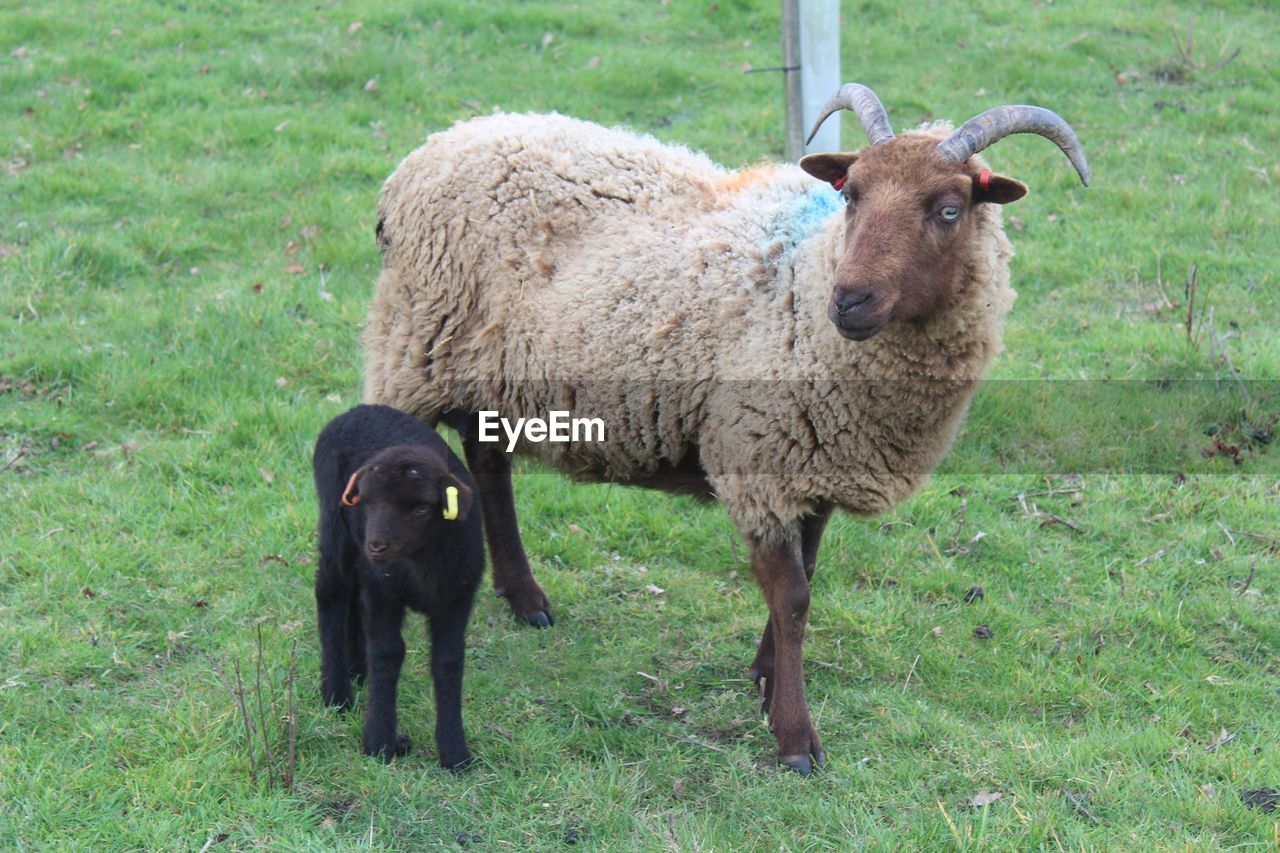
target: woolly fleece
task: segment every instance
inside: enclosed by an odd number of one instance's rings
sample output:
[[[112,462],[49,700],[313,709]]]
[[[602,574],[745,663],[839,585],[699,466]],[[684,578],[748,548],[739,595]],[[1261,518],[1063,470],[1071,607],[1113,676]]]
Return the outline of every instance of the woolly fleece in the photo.
[[[467,121],[432,136],[402,162],[384,185],[379,206],[379,237],[384,261],[366,331],[365,399],[407,411],[432,424],[444,413],[496,409],[505,417],[538,416],[557,408],[607,421],[605,443],[521,443],[515,452],[540,458],[580,480],[651,484],[664,473],[696,458],[709,486],[744,535],[775,541],[796,536],[800,517],[827,503],[864,516],[888,510],[919,487],[953,443],[976,382],[1000,348],[1001,326],[1015,296],[1008,283],[1009,245],[998,205],[978,204],[962,282],[950,306],[927,321],[893,321],[872,339],[858,343],[841,338],[825,314],[843,241],[842,200],[830,186],[787,164],[729,172],[695,151],[557,115],[500,114]],[[918,131],[942,138],[949,128],[939,125]]]

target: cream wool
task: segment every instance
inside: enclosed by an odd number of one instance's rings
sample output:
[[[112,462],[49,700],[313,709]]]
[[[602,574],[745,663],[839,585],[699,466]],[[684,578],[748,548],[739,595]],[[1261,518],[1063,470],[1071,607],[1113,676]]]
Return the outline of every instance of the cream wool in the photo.
[[[606,419],[606,443],[577,444],[521,443],[516,452],[536,456],[580,479],[663,486],[664,474],[694,458],[742,534],[766,540],[794,537],[800,517],[826,503],[863,515],[886,511],[920,486],[954,441],[973,388],[1000,347],[1000,328],[1014,298],[1008,283],[1009,247],[997,205],[974,205],[972,237],[961,248],[963,274],[948,305],[925,321],[893,321],[869,341],[842,339],[826,315],[826,304],[844,241],[841,198],[793,165],[728,172],[697,152],[556,115],[496,115],[465,122],[434,136],[404,160],[382,189],[379,232],[385,262],[366,330],[365,400],[401,408],[432,424],[444,413],[497,409],[506,417],[541,416],[554,408]],[[941,140],[948,130],[941,125],[922,132]]]

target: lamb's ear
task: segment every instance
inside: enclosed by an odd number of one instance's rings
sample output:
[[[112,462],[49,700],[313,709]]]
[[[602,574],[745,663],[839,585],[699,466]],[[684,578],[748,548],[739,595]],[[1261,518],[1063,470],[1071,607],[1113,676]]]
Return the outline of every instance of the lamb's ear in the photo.
[[[341,496],[341,504],[345,507],[352,507],[359,503],[361,498],[359,493],[358,480],[365,473],[365,468],[361,467],[352,474]]]
[[[973,178],[972,199],[974,203],[985,203],[1006,204],[1016,201],[1026,195],[1028,191],[1027,185],[1017,180],[1004,176],[994,174],[989,170],[984,169],[980,174]]]
[[[849,168],[857,158],[857,153],[827,153],[806,155],[799,162],[800,167],[815,178],[830,183],[838,189],[842,187]]]
[[[471,509],[473,502],[473,494],[471,489],[449,473],[443,473],[437,483],[440,489],[442,513],[446,520],[460,522],[465,521]]]

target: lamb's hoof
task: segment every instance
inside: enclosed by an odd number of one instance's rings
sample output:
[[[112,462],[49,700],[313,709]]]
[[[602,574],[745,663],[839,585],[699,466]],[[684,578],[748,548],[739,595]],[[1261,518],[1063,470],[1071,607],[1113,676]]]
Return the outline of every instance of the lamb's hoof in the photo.
[[[555,624],[553,615],[549,609],[545,610],[539,610],[529,614],[525,618],[528,624],[540,629],[549,628]]]
[[[330,707],[334,707],[341,711],[350,711],[354,706],[354,698],[350,690],[349,688],[345,691],[322,691],[324,704]]]
[[[412,744],[411,737],[406,734],[397,734],[396,743],[394,751],[394,755],[399,756],[407,755],[411,750]]]
[[[810,776],[815,766],[821,768],[825,766],[826,761],[824,752],[820,751],[811,757],[807,755],[797,755],[779,756],[779,763],[805,777]]]
[[[450,758],[446,760],[443,756],[441,759],[441,766],[445,769],[449,770],[455,776],[460,775],[472,765],[472,758],[469,754],[465,754],[460,758]]]

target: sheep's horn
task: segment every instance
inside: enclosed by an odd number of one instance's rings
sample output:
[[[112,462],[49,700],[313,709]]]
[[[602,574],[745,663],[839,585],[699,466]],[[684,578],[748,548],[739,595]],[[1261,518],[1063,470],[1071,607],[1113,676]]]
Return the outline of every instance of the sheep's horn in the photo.
[[[884,107],[873,91],[863,85],[855,83],[847,83],[840,88],[828,101],[814,124],[805,144],[809,144],[824,121],[832,114],[841,109],[851,110],[857,114],[872,146],[895,139]]]
[[[945,158],[962,162],[1008,135],[1020,133],[1034,133],[1048,138],[1060,148],[1075,168],[1083,184],[1087,186],[1090,179],[1090,171],[1081,145],[1071,126],[1056,113],[1040,107],[1025,105],[1007,105],[990,109],[967,121],[937,147]]]

